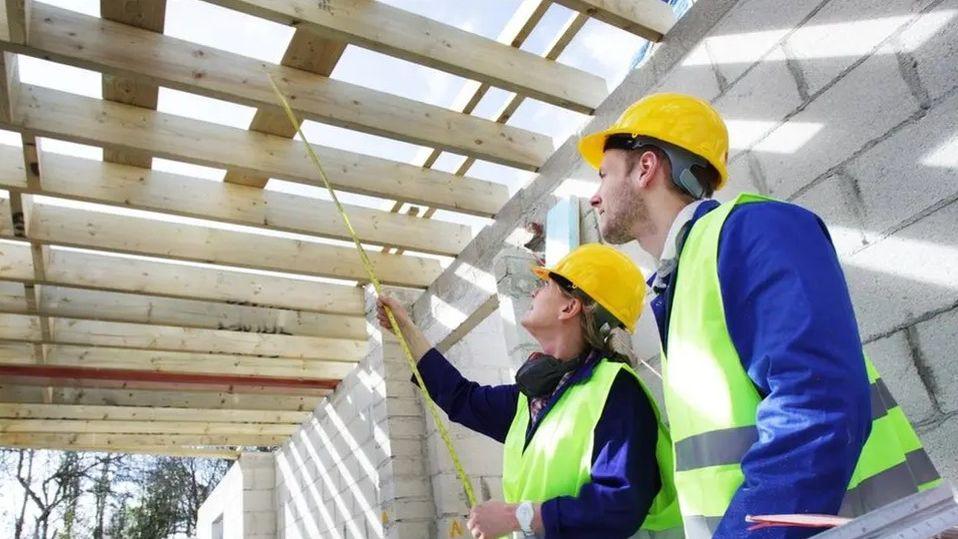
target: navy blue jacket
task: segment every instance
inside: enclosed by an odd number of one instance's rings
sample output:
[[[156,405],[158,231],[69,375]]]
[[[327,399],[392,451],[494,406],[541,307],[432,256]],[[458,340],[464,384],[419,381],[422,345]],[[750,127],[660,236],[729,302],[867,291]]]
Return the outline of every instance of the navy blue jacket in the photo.
[[[542,518],[548,538],[629,538],[639,527],[661,485],[655,454],[657,434],[656,419],[650,402],[632,375],[622,372],[614,381],[602,413],[593,433],[594,446],[592,455],[591,482],[582,487],[577,497],[559,497],[542,503]],[[430,395],[451,420],[503,443],[516,413],[519,392],[516,385],[482,386],[466,379],[437,350],[431,349],[419,362],[419,369]],[[534,435],[539,422],[546,416],[565,389],[589,379],[595,366],[595,358],[590,356],[574,373],[569,382],[554,395],[539,416],[539,421],[530,424],[526,439]]]
[[[749,514],[812,513],[837,514],[843,495],[871,426],[871,408],[860,337],[844,275],[824,224],[812,213],[797,206],[779,202],[764,202],[741,205],[732,211],[721,233],[718,256],[718,271],[727,327],[746,372],[763,398],[756,413],[759,438],[741,461],[745,477],[714,537],[731,538],[795,538],[811,536],[816,531],[797,528],[773,528],[748,533],[744,517]],[[661,335],[665,338],[667,291],[651,301]],[[719,206],[716,201],[707,201],[697,208],[693,221]],[[678,272],[682,271],[680,254]]]

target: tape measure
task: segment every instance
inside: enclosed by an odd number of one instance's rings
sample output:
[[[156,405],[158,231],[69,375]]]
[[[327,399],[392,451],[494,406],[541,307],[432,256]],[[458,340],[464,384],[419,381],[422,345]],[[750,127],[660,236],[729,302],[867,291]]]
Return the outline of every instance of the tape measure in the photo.
[[[399,341],[407,362],[414,376],[423,399],[434,420],[439,434],[447,449],[468,501],[469,507],[474,507],[477,503],[474,492],[449,435],[448,431],[436,405],[429,395],[422,377],[418,369],[417,363],[392,311],[386,306],[385,311],[394,333]],[[300,124],[287,100],[278,87],[271,75],[267,73],[267,77],[292,126],[304,142],[308,155],[315,166],[337,209],[358,251],[365,270],[377,294],[382,296],[382,286],[366,253],[345,211],[327,177],[319,159],[301,129]]]

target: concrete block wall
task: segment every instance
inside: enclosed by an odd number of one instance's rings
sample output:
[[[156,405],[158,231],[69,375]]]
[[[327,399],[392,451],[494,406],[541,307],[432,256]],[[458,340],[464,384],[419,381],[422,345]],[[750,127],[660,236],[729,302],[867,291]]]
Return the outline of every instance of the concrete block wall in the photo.
[[[274,490],[275,486],[274,457],[273,453],[244,453],[234,464],[200,508],[197,523],[197,538],[202,539],[215,539],[213,535],[214,522],[220,521],[223,539],[273,539],[276,535],[276,513],[274,505]]]
[[[409,370],[397,340],[388,334],[383,335],[376,324],[370,323],[372,337],[367,355],[340,384],[334,393],[322,401],[296,434],[276,452],[276,493],[274,502],[277,518],[277,538],[330,537],[369,538],[420,538],[434,535],[436,519],[425,456],[426,434],[422,408],[417,391],[409,381]],[[367,294],[367,317],[372,321],[372,294]],[[403,302],[411,299],[408,292],[392,291]]]
[[[446,356],[469,379],[484,385],[493,385],[513,383],[514,379],[513,365],[506,347],[502,319],[497,312],[489,316],[461,340],[446,352]],[[455,525],[468,534],[464,518],[468,511],[468,503],[446,448],[439,436],[431,417],[426,414],[426,470],[432,491],[437,519],[436,538],[454,537]],[[478,499],[484,501],[491,499],[502,499],[501,486],[502,445],[498,442],[446,420],[453,443]]]

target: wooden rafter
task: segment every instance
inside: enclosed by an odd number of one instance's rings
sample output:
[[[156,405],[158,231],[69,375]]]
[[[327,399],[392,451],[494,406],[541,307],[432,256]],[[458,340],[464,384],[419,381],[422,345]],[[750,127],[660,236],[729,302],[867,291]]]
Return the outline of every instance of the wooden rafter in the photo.
[[[145,81],[263,108],[269,117],[259,116],[257,128],[268,124],[266,132],[272,132],[281,119],[266,73],[271,73],[291,100],[298,114],[306,118],[420,144],[435,146],[507,165],[536,170],[553,151],[549,137],[378,91],[290,67],[272,65],[236,54],[200,46],[189,42],[39,3],[33,11],[32,34],[26,46],[8,43],[10,49],[104,72],[125,75],[124,80]],[[287,136],[291,127],[283,115],[288,127],[278,135]]]
[[[158,171],[55,154],[44,154],[44,181],[41,189],[33,191],[26,184],[21,153],[17,148],[0,146],[0,187],[23,192],[151,211],[273,230],[341,240],[350,239],[332,202],[296,195],[210,181]],[[468,227],[451,223],[427,221],[358,206],[349,206],[347,210],[355,229],[364,243],[400,245],[405,248],[424,252],[448,255],[457,255],[471,238]]]
[[[253,15],[314,32],[319,35],[352,43],[373,50],[533,97],[560,106],[590,114],[607,95],[606,83],[600,78],[584,71],[544,59],[533,54],[513,48],[495,41],[383,3],[370,0],[325,0],[318,2],[303,0],[212,0],[217,4]]]
[[[661,41],[663,37],[675,23],[675,17],[669,5],[661,0],[553,0],[557,3],[627,31],[654,42]]]
[[[140,420],[145,421],[188,422],[292,424],[296,425],[309,418],[309,411],[279,411],[257,410],[215,410],[192,408],[166,408],[115,406],[65,405],[59,404],[28,404],[16,402],[0,402],[0,418],[13,419],[58,419],[116,421],[125,421]]]
[[[274,307],[317,312],[353,314],[361,314],[364,308],[362,290],[356,287],[301,280],[287,276],[255,274],[215,267],[182,265],[172,261],[119,258],[101,253],[81,252],[43,247],[43,256],[46,269],[45,279],[41,283],[110,291],[140,293],[165,297],[206,300],[253,306]],[[0,243],[0,279],[34,282],[32,254],[28,243]],[[0,202],[0,215],[4,208]]]
[[[100,0],[100,9],[102,20],[114,21],[142,29],[146,31],[162,34],[165,23],[166,0]],[[106,100],[119,102],[155,110],[158,103],[158,88],[155,83],[114,74],[104,74],[102,78],[102,97]],[[103,155],[103,161],[121,163],[150,168],[152,163],[152,156],[146,152],[134,150],[121,150],[106,148]],[[31,13],[31,29],[38,28],[36,22],[36,13]],[[42,12],[47,6],[38,3],[37,8]]]
[[[340,379],[355,367],[352,362],[320,360],[309,358],[243,356],[233,354],[146,350],[100,346],[85,346],[55,344],[49,345],[45,364],[69,367],[85,367],[105,369],[122,369],[171,373],[255,375],[286,378]],[[0,365],[30,365],[30,343],[0,341]]]
[[[311,185],[319,185],[314,167],[306,156],[303,143],[276,136],[243,130],[173,115],[23,84],[17,105],[21,121],[3,127],[40,136],[49,136],[75,142],[109,147],[141,149],[160,156],[207,166],[238,169]],[[486,216],[493,215],[508,198],[507,188],[499,184],[435,171],[393,161],[313,145],[330,174],[335,187],[347,191],[434,205],[447,209]]]
[[[515,13],[500,35],[499,41],[516,48],[521,46],[544,15],[551,1],[543,0],[526,0]],[[576,13],[567,20],[543,56],[551,61],[557,59],[588,20],[588,16],[581,13]],[[489,90],[489,85],[470,82],[464,86],[456,101],[455,109],[470,115]],[[494,117],[496,122],[505,124],[525,100],[526,96],[519,94],[513,94]],[[465,176],[476,161],[475,157],[467,156],[454,173],[458,176]],[[426,157],[421,166],[428,168],[433,166],[444,151],[440,148],[435,148]],[[437,207],[427,207],[421,216],[423,220],[428,220],[435,214]],[[397,201],[389,211],[399,212],[403,204]],[[403,249],[396,245],[395,254],[403,254]]]
[[[280,65],[314,73],[320,76],[329,77],[347,46],[344,42],[324,38],[302,30],[297,30],[292,37]],[[288,138],[293,138],[295,131],[285,115],[271,109],[257,109],[248,129]],[[240,171],[228,170],[224,178],[225,182],[262,188],[266,186],[269,178],[263,175],[249,174]]]
[[[322,392],[318,396],[266,394],[245,392],[241,387],[228,392],[203,392],[153,389],[57,387],[53,388],[52,403],[61,404],[103,406],[146,406],[160,408],[244,409],[267,410],[309,411],[315,408],[321,398]],[[33,403],[38,404],[45,402],[42,390],[35,386],[4,382],[0,387],[0,400],[7,402]]]
[[[0,339],[52,344],[56,343],[154,350],[248,355],[322,359],[332,361],[357,362],[365,355],[366,341],[340,338],[281,335],[219,330],[200,329],[144,324],[61,318],[49,318],[52,337],[44,337],[41,333],[36,315],[6,314],[0,314]]]
[[[28,223],[30,240],[36,242],[201,262],[208,262],[239,267],[342,279],[367,280],[367,274],[359,258],[351,247],[309,242],[298,239],[273,237],[241,231],[225,230],[208,226],[165,222],[146,218],[112,214],[35,202]],[[425,288],[442,272],[438,261],[426,258],[392,255],[370,252],[369,258],[382,282],[393,285]]]

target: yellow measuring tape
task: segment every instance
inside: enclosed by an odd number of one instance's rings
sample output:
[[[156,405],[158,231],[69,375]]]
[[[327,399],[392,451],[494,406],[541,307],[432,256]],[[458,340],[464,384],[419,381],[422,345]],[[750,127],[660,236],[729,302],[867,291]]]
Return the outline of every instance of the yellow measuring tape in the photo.
[[[474,492],[453,445],[447,429],[435,403],[430,397],[418,368],[417,363],[392,311],[387,306],[385,311],[395,335],[397,336],[408,364],[416,380],[423,399],[433,418],[440,436],[447,449],[471,508],[477,504]],[[382,286],[366,253],[346,213],[326,175],[318,157],[302,131],[299,123],[288,101],[279,89],[271,75],[267,73],[268,79],[290,122],[303,141],[308,155],[318,170],[322,180],[330,195],[359,253],[362,263],[377,294],[382,296]]]

